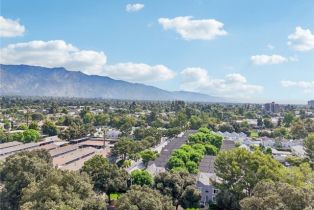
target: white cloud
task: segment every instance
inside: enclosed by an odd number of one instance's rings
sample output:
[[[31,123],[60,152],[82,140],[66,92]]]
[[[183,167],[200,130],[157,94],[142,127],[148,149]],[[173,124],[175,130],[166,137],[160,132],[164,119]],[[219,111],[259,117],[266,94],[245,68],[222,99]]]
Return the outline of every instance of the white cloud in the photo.
[[[314,81],[297,81],[283,80],[282,82],[281,80],[281,85],[286,88],[298,88],[302,89],[305,93],[311,93],[313,92],[314,94]]]
[[[25,31],[25,27],[18,22],[20,21],[15,20],[7,19],[2,16],[0,16],[0,37],[12,37],[19,36],[23,35]]]
[[[120,63],[112,65],[108,65],[104,68],[103,73],[110,76],[114,78],[130,81],[137,82],[146,81],[144,82],[161,81],[168,80],[174,77],[175,73],[167,67],[163,65],[159,65],[151,66],[146,64],[140,63]]]
[[[183,39],[188,40],[211,40],[219,36],[223,36],[228,34],[227,33],[223,28],[224,24],[214,19],[193,19],[193,17],[189,16],[186,16],[182,17],[176,17],[172,19],[166,18],[159,18],[158,21],[162,26],[164,30],[169,30],[171,29],[175,30],[178,34],[180,34]]]
[[[138,3],[134,4],[127,4],[126,7],[126,11],[129,12],[136,12],[142,10],[144,8],[144,4],[141,4]]]
[[[303,29],[302,27],[298,26],[293,34],[291,34],[288,36],[289,42],[288,40],[288,45],[293,49],[299,51],[308,51],[314,49],[314,34],[309,30],[311,29]]]
[[[280,55],[272,54],[274,55],[257,55],[251,56],[251,62],[256,65],[273,64],[278,64],[290,61],[295,61],[299,60],[295,56],[289,57],[288,58]]]
[[[221,79],[211,78],[208,74],[207,70],[200,68],[196,68],[188,68],[184,69],[181,73],[182,78],[181,89],[191,91],[196,91],[206,93],[211,95],[227,97],[232,98],[248,98],[254,94],[262,92],[263,87],[258,85],[249,84],[246,78],[240,74],[236,73],[226,75],[225,78]]]
[[[69,70],[77,70],[81,71],[85,73],[93,73],[97,74],[102,67],[106,62],[107,58],[104,52],[100,52],[85,50],[81,50],[74,46],[69,44],[62,40],[53,40],[51,41],[33,41],[8,45],[7,47],[1,49],[0,62],[4,64],[22,64],[35,65],[47,67],[52,67],[61,66],[66,68]]]
[[[51,41],[34,41],[22,43],[12,44],[0,49],[0,63],[5,64],[21,64],[34,65],[46,67],[64,67],[69,70],[78,71],[91,75],[109,76],[116,79],[123,79],[135,82],[143,82],[158,81],[170,79],[175,76],[174,72],[165,66],[161,65],[150,66],[150,65],[139,63],[120,63],[111,65],[107,63],[107,57],[103,51],[82,50],[62,40],[53,40]]]

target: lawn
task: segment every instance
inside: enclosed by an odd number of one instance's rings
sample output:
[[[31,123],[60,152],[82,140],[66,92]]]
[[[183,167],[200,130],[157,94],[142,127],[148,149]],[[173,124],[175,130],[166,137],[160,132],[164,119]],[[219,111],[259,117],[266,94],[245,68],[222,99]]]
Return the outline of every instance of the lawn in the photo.
[[[110,195],[110,199],[113,200],[117,200],[120,196],[120,194],[118,193],[111,193]]]
[[[251,131],[250,133],[250,137],[253,138],[258,138],[259,136],[257,131]]]

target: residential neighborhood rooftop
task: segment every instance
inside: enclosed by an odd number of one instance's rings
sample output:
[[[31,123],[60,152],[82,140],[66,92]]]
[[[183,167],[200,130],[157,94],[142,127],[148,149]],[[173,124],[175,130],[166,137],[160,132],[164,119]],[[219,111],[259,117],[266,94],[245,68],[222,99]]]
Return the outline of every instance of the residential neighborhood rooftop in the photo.
[[[25,150],[32,148],[39,147],[39,144],[38,143],[30,142],[32,143],[21,144],[14,146],[2,149],[1,151],[0,149],[0,156],[3,155],[11,154],[14,153]]]
[[[67,145],[69,146],[60,147],[49,151],[49,152],[52,157],[56,157],[60,155],[64,154],[68,152],[74,151],[74,150],[78,149],[79,146],[77,145]]]
[[[13,142],[9,142],[0,144],[0,150],[11,147],[19,145],[23,144],[22,143],[17,141],[11,141]]]
[[[72,162],[90,155],[96,152],[96,149],[91,147],[85,147],[87,148],[78,149],[60,156],[53,158],[53,165],[56,166],[61,166],[65,164],[71,163]]]

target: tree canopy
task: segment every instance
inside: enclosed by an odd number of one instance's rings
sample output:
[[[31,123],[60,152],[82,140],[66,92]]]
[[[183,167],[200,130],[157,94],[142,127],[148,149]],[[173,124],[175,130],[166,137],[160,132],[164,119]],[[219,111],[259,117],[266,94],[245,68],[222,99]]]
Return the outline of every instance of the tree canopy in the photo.
[[[307,187],[298,188],[289,184],[280,182],[274,182],[270,180],[263,180],[257,184],[254,188],[253,192],[253,196],[245,198],[240,201],[241,209],[246,210],[266,209],[279,210],[295,210],[314,209],[314,204],[313,202],[314,198],[314,190],[306,188]]]
[[[177,206],[181,205],[185,207],[198,207],[198,203],[200,199],[198,190],[196,188],[196,182],[195,178],[187,173],[183,172],[176,172],[172,173],[168,172],[164,172],[159,174],[155,177],[155,179],[154,184],[155,188],[159,190],[163,195],[166,195],[172,198],[172,202],[174,206],[179,207]]]
[[[314,164],[314,138],[314,133],[310,134],[309,134],[307,138],[306,138],[304,142],[304,146],[307,158],[309,159],[311,163]],[[313,168],[314,168],[314,165],[313,164]]]
[[[124,169],[120,169],[117,165],[108,163],[108,162],[103,156],[99,155],[95,155],[94,157],[84,163],[84,166],[83,166],[81,171],[86,173],[90,176],[92,180],[94,185],[94,189],[97,191],[104,192],[108,195],[110,200],[110,195],[111,193],[120,192],[126,192],[129,186],[128,187],[128,182],[130,179],[129,175]]]
[[[159,191],[150,188],[146,186],[141,186],[135,185],[131,187],[131,189],[124,194],[117,200],[116,207],[117,210],[174,210],[174,207],[171,202],[171,199],[167,196],[162,195]]]
[[[77,172],[73,172],[57,170],[51,170],[46,177],[38,182],[31,182],[27,187],[22,190],[21,210],[40,209],[57,209],[94,210],[105,209],[105,204],[103,198],[96,195],[92,188],[93,187],[88,176],[83,174],[78,174]]]
[[[221,192],[219,198],[223,200],[226,195],[232,200],[229,206],[236,206],[238,210],[239,208],[238,202],[243,198],[252,195],[253,189],[258,182],[263,179],[279,180],[281,175],[281,171],[283,167],[280,163],[275,160],[269,155],[265,155],[260,151],[256,149],[253,153],[241,148],[237,148],[229,151],[220,152],[217,157],[215,161],[215,171],[217,176],[221,181],[214,184]]]
[[[133,171],[131,174],[131,181],[132,185],[139,185],[143,186],[144,185],[151,186],[153,183],[153,177],[145,170],[141,170],[140,169]]]

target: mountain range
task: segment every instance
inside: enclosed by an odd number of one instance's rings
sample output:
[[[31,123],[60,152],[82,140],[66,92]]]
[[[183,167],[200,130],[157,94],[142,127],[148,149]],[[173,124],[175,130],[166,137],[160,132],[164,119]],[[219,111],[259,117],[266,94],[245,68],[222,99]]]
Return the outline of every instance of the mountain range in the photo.
[[[64,68],[49,68],[36,66],[22,65],[6,65],[0,64],[0,95],[29,96],[42,96],[65,97],[95,98],[114,99],[139,100],[158,100],[162,101],[177,100],[204,102],[224,102],[225,99],[204,94],[184,91],[168,91],[155,87],[138,83],[133,83],[120,80],[116,80],[106,76],[87,75],[79,71],[69,71]]]

